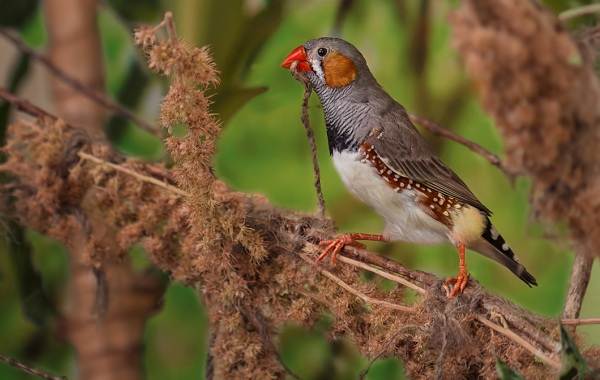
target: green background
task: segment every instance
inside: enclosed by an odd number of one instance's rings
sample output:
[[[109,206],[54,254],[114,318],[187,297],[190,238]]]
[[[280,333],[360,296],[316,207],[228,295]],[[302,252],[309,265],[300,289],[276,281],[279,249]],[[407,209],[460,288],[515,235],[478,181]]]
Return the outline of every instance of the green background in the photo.
[[[108,93],[125,101],[148,120],[156,120],[160,96],[167,84],[140,69],[140,59],[131,41],[130,26],[138,22],[156,22],[164,10],[173,9],[180,36],[197,44],[210,44],[224,77],[214,108],[227,119],[214,163],[219,175],[236,190],[264,193],[277,206],[306,211],[315,210],[310,153],[299,118],[302,87],[278,64],[290,50],[308,39],[330,34],[338,5],[338,1],[252,1],[184,0],[164,2],[115,0],[101,6],[99,23],[103,41]],[[405,0],[403,10],[393,0],[355,1],[341,29],[341,35],[361,49],[380,84],[412,112],[425,116],[501,155],[503,145],[491,119],[484,113],[467,79],[458,56],[452,47],[448,14],[456,2],[430,1],[428,12],[430,31],[425,43],[417,44],[415,31],[424,7],[422,0]],[[519,178],[514,185],[485,160],[457,144],[428,136],[435,149],[494,213],[494,222],[540,285],[530,290],[507,270],[472,252],[468,257],[471,274],[488,289],[535,312],[558,319],[566,291],[572,256],[562,227],[544,225],[532,219],[528,202],[529,180]],[[194,291],[174,282],[168,287],[163,308],[146,324],[144,364],[148,379],[203,379],[208,325],[205,312]],[[0,258],[0,352],[72,377],[75,370],[73,351],[65,341],[57,338],[57,322],[52,320],[39,326],[23,312],[35,306],[36,298],[20,297],[18,272],[6,249],[12,238],[6,235]],[[348,341],[331,345],[323,338],[327,323],[320,329],[306,331],[296,325],[284,328],[280,337],[281,354],[288,366],[304,378],[354,378],[365,362]],[[310,103],[310,116],[317,138],[324,193],[328,211],[342,231],[379,232],[383,224],[376,214],[350,196],[335,173],[328,154],[321,109],[314,95]],[[33,266],[40,271],[43,290],[59,305],[68,279],[67,257],[60,244],[29,230],[25,236],[33,245]],[[457,270],[457,257],[451,245],[430,247],[398,243],[369,245],[373,249],[392,256],[407,266],[447,277]],[[123,152],[153,161],[165,157],[159,141],[130,124],[114,119],[108,129],[115,144]],[[17,25],[28,44],[42,49],[46,41],[42,12],[31,1],[31,16]],[[375,363],[367,379],[403,379],[402,363],[385,358]],[[600,291],[600,267],[596,262],[582,316],[600,316],[600,304],[591,302]],[[579,327],[585,344],[600,344],[600,326]],[[585,2],[551,0],[544,2],[558,12]],[[25,379],[26,375],[0,364],[0,379]],[[139,268],[148,265],[140,248],[131,253]],[[425,65],[418,64],[419,50],[426,56]],[[571,27],[578,27],[592,20],[583,18]],[[267,9],[258,20],[250,16]]]

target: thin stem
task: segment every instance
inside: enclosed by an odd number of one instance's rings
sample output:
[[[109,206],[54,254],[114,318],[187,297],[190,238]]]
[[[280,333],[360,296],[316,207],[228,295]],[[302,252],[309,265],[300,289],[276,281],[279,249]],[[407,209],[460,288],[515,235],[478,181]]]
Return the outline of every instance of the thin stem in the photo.
[[[10,366],[28,374],[45,380],[65,380],[68,379],[64,376],[59,376],[37,369],[31,367],[13,358],[5,356],[0,354],[0,360]]]
[[[600,13],[600,4],[591,4],[571,9],[570,9],[559,14],[558,18],[562,21],[566,21],[570,19],[582,16],[596,13]]]
[[[584,297],[586,293],[590,278],[594,259],[594,256],[590,254],[580,247],[575,250],[575,258],[573,263],[567,295],[562,317],[566,319],[573,319],[578,318],[580,312]]]
[[[482,316],[478,315],[474,317],[480,322],[491,329],[505,336],[530,352],[535,356],[546,364],[553,368],[557,370],[561,368],[561,364],[557,360],[553,359],[534,346],[529,342],[522,337],[511,330],[497,324]]]
[[[324,198],[321,186],[320,171],[318,160],[318,156],[316,143],[313,130],[310,123],[308,108],[309,99],[312,92],[312,86],[308,79],[296,70],[297,62],[294,62],[290,70],[295,79],[304,84],[305,89],[301,109],[301,121],[306,133],[307,139],[311,149],[311,155],[313,167],[314,182],[314,186],[318,201],[319,211],[319,215],[324,218],[325,215],[325,205]]]
[[[600,318],[591,318],[571,319],[566,319],[566,318],[559,321],[564,325],[576,325],[574,326],[581,325],[587,325],[600,324]]]
[[[318,201],[319,209],[319,216],[324,217],[326,211],[324,197],[321,186],[320,171],[318,160],[317,148],[314,133],[312,128],[310,125],[310,121],[308,111],[308,103],[312,90],[310,83],[306,82],[305,87],[305,91],[302,104],[302,114],[301,118],[311,150],[311,155],[313,167],[314,185]]]
[[[42,109],[36,106],[27,100],[21,98],[3,88],[0,87],[0,98],[3,99],[14,106],[18,110],[27,114],[34,117],[42,118],[46,117],[55,120],[59,118],[53,115]]]
[[[409,270],[397,262],[381,255],[365,250],[349,246],[345,246],[343,252],[344,252],[356,258],[365,263],[373,265],[398,275],[408,280],[417,286],[423,289],[434,284],[436,280],[436,277],[428,273],[416,270]]]
[[[332,273],[326,270],[315,264],[313,260],[312,260],[304,254],[300,253],[299,255],[303,260],[312,265],[316,267],[319,272],[331,280],[350,293],[363,300],[364,302],[398,310],[408,312],[413,312],[415,308],[407,306],[395,304],[390,302],[373,298],[365,294],[354,288]]]
[[[175,26],[172,12],[168,11],[167,11],[164,16],[164,21],[166,25],[167,32],[169,37],[173,42],[177,40],[177,35]]]
[[[419,286],[399,276],[387,272],[360,261],[355,260],[341,254],[336,258],[340,261],[353,266],[369,271],[378,275],[385,278],[403,285],[412,289],[416,291],[421,294],[425,294],[426,290]]]
[[[34,49],[30,47],[20,38],[4,28],[0,28],[0,34],[13,44],[19,50],[27,54],[32,58],[40,63],[49,71],[60,80],[89,99],[136,124],[143,129],[153,134],[157,134],[157,128],[139,117],[129,110],[111,99],[105,94],[84,84],[65,72],[57,66],[46,56],[38,52]]]
[[[189,197],[190,194],[176,187],[161,181],[155,178],[138,173],[135,171],[125,167],[106,161],[84,152],[78,152],[79,157],[85,160],[93,162],[97,164],[109,167],[116,171],[121,172],[136,178],[144,182],[151,183],[167,190],[181,196]]]
[[[466,147],[473,152],[485,158],[488,162],[497,167],[511,180],[514,178],[514,174],[507,169],[499,157],[482,146],[459,135],[458,135],[434,122],[423,117],[412,114],[409,114],[409,117],[414,124],[420,125],[433,134],[458,143]]]

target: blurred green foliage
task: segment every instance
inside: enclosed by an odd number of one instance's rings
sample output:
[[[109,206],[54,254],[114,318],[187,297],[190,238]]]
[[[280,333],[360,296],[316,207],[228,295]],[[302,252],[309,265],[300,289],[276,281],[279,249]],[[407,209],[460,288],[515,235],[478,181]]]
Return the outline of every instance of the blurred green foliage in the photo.
[[[560,380],[570,380],[574,379],[581,380],[588,378],[588,370],[586,362],[572,338],[563,325],[560,326],[561,348],[561,355],[562,367],[560,371]]]
[[[130,28],[138,22],[156,22],[167,8],[173,10],[180,35],[194,44],[209,44],[223,77],[214,97],[214,109],[226,121],[215,161],[217,173],[237,190],[264,193],[277,206],[308,211],[315,209],[310,154],[299,119],[302,87],[278,66],[287,52],[307,39],[330,34],[336,17],[339,1],[259,0],[180,0],[171,2],[156,0],[110,0],[101,4],[99,22],[105,54],[107,92],[149,120],[156,120],[160,98],[167,84],[148,73],[131,41]],[[471,90],[457,54],[452,50],[447,14],[458,1],[387,0],[353,1],[338,29],[343,37],[355,43],[362,50],[379,82],[409,110],[420,113],[501,154],[501,139]],[[463,177],[473,190],[494,212],[494,221],[541,285],[530,290],[508,271],[478,255],[468,255],[472,275],[488,289],[547,316],[559,316],[572,258],[563,239],[544,240],[545,228],[529,219],[528,180],[518,180],[514,187],[495,168],[460,145],[427,136],[442,158]],[[25,240],[31,243],[31,266],[22,272],[9,260],[8,247],[18,238],[7,234],[0,259],[0,352],[60,373],[74,374],[73,351],[61,338],[60,321],[50,320],[45,327],[36,326],[28,316],[27,303],[19,294],[27,286],[33,286],[32,295],[43,291],[50,306],[63,306],[63,290],[68,277],[68,261],[61,245],[29,230]],[[149,379],[202,379],[208,334],[206,315],[193,290],[174,283],[166,290],[163,309],[149,321],[146,329],[144,369]],[[325,339],[332,317],[325,316],[312,330],[290,325],[282,330],[278,344],[283,362],[303,379],[354,379],[369,364],[347,340],[329,342]],[[380,218],[349,195],[335,173],[328,156],[322,114],[316,98],[310,102],[311,119],[316,132],[326,201],[329,212],[343,231],[378,232],[382,226]],[[391,256],[409,266],[447,276],[456,272],[456,255],[450,246],[428,247],[396,243],[392,245],[373,244],[369,247]],[[107,132],[119,150],[149,160],[165,159],[161,141],[124,120],[113,118],[107,122]],[[42,13],[34,1],[4,0],[13,13],[2,11],[1,24],[18,26],[25,41],[39,48],[46,42]],[[366,379],[404,379],[402,362],[382,357],[372,364]],[[591,1],[544,0],[557,12]],[[598,326],[580,328],[588,343],[600,343]],[[0,364],[0,379],[24,379],[28,377]],[[588,294],[600,292],[600,267],[596,263]],[[600,315],[600,305],[587,298],[582,316]],[[20,64],[8,81],[27,73]],[[29,270],[39,271],[41,280],[25,284],[23,280],[36,278]],[[573,26],[586,25],[590,17],[572,21]]]
[[[523,380],[522,376],[512,369],[505,363],[497,358],[496,365],[496,369],[498,376],[499,380]]]

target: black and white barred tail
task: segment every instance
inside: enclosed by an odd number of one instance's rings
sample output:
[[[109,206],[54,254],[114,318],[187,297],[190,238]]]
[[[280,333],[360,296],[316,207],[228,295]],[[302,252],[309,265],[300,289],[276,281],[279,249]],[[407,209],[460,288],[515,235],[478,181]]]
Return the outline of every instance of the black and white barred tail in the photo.
[[[489,219],[487,218],[486,226],[480,240],[474,244],[472,248],[478,251],[488,257],[500,263],[506,267],[529,286],[537,286],[537,281],[527,270],[523,265],[518,262],[513,251],[500,234],[496,230]]]

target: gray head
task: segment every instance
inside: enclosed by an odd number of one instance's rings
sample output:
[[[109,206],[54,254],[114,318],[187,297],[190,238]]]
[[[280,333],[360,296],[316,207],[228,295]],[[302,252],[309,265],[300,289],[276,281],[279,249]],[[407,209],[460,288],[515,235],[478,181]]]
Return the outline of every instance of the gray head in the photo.
[[[297,70],[303,72],[318,92],[320,88],[325,87],[329,89],[343,89],[349,86],[358,87],[374,82],[373,77],[362,54],[350,43],[342,39],[329,37],[323,37],[310,40],[293,50],[284,61],[282,66],[289,69],[295,61]]]
[[[324,113],[327,130],[330,151],[346,149],[357,149],[360,141],[367,135],[370,129],[367,116],[382,106],[392,101],[375,80],[368,67],[364,57],[353,45],[339,38],[324,37],[311,40],[293,50],[285,59],[281,66],[289,69],[294,65],[296,70],[309,79],[321,101]]]

